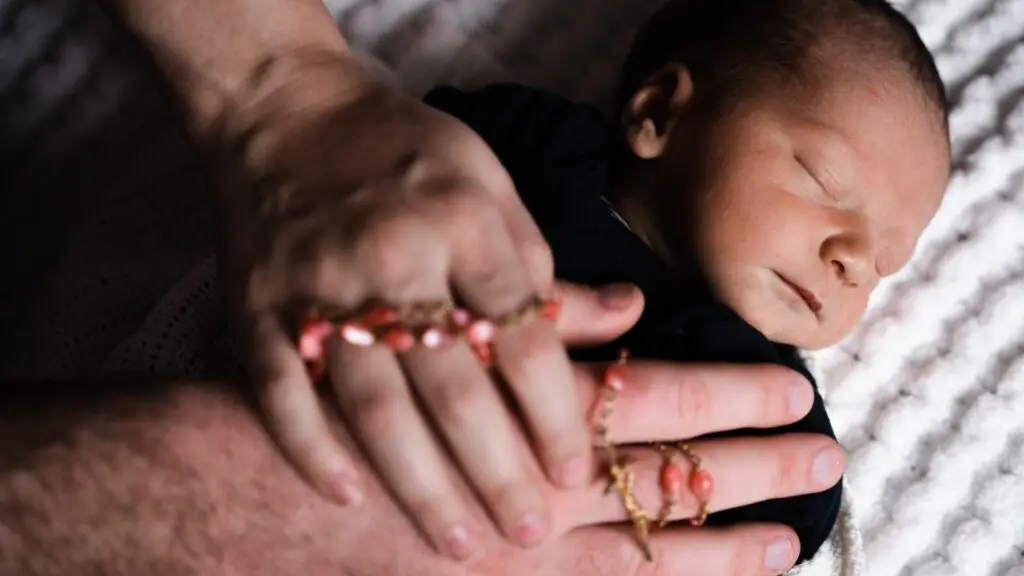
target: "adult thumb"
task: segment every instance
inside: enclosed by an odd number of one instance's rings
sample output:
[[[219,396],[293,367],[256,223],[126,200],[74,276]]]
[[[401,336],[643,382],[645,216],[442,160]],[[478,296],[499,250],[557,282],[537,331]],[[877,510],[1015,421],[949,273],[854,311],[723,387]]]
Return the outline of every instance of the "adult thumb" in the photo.
[[[644,306],[644,298],[642,293],[635,285],[624,283],[607,285],[595,288],[560,281],[555,284],[563,302],[562,311],[557,322],[556,327],[564,342],[569,345],[582,345],[599,344],[613,340],[626,332],[635,325],[642,313]]]

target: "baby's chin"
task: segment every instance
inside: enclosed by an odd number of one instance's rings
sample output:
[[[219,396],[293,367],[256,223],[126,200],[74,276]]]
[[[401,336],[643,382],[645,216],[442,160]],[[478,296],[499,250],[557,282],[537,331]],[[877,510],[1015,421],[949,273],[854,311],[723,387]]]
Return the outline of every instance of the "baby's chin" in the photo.
[[[719,297],[745,321],[774,342],[791,345],[801,349],[814,350],[825,348],[838,343],[846,333],[822,322],[808,311],[795,310],[788,304],[768,293],[767,297],[757,297],[749,291],[744,295],[733,295],[723,294]]]

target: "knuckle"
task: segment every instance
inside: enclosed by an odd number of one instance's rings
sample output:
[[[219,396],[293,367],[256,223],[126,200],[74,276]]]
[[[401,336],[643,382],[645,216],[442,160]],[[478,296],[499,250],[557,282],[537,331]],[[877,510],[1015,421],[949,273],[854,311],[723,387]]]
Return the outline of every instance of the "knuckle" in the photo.
[[[494,245],[498,233],[504,229],[503,218],[495,203],[481,194],[463,190],[451,192],[446,196],[444,209],[445,223],[452,238],[460,244],[469,257],[476,259],[488,259],[489,253],[488,247]]]
[[[793,450],[779,450],[774,461],[774,469],[771,475],[771,486],[776,496],[780,497],[798,492],[808,481],[802,471],[809,468]]]
[[[548,244],[540,238],[533,239],[520,241],[519,250],[522,259],[532,280],[538,288],[546,288],[554,281],[554,260],[552,252]]]
[[[478,192],[475,184],[453,177],[433,179],[429,186],[424,187],[424,201],[420,206],[425,213],[430,216],[432,221],[450,229],[450,233],[459,233],[467,229],[482,228],[478,221],[486,217],[488,205],[492,203]]]
[[[777,422],[788,413],[788,397],[784,394],[775,394],[771,387],[758,385],[752,387],[751,392],[753,396],[751,400],[751,405],[755,411],[753,415],[757,420],[758,423],[770,423]]]
[[[677,418],[692,429],[704,428],[704,422],[708,419],[708,412],[712,407],[710,386],[704,378],[696,377],[683,384],[672,388],[676,391],[675,406]]]
[[[508,338],[503,347],[506,352],[506,361],[503,365],[504,369],[510,372],[509,376],[513,378],[522,378],[528,367],[545,366],[550,366],[556,362],[564,352],[555,338],[549,334],[544,326],[538,323],[533,323],[516,330],[513,338]]]
[[[729,570],[728,574],[732,576],[752,576],[763,573],[764,545],[757,541],[749,537],[741,536],[742,540],[740,544],[735,547],[729,561]]]
[[[501,221],[501,215],[492,199],[475,191],[470,186],[457,186],[450,189],[448,193],[443,196],[443,208],[453,227],[458,230],[467,230],[473,233],[485,233],[493,230],[493,226]]]
[[[511,274],[512,270],[507,267],[508,262],[503,262],[491,248],[493,241],[487,241],[480,238],[466,238],[459,252],[467,259],[467,265],[463,272],[467,281],[488,292],[493,292],[504,283],[514,282],[516,278]]]
[[[452,507],[455,502],[455,496],[438,490],[424,490],[406,496],[406,505],[413,516],[417,518],[424,527],[431,526],[436,519],[450,516],[443,512]]]
[[[303,296],[314,297],[335,293],[340,280],[339,275],[339,267],[323,249],[318,249],[313,252],[306,252],[301,264],[298,269],[293,272],[294,279],[299,284],[298,289]]]
[[[613,550],[606,546],[582,547],[572,560],[572,574],[641,574],[639,570],[643,563],[639,556],[632,553],[631,548],[621,547],[621,550]],[[620,555],[615,553],[621,551]]]
[[[290,455],[301,469],[314,479],[329,477],[330,472],[327,468],[327,458],[323,457],[325,452],[328,452],[330,440],[310,435],[304,435],[295,439],[289,450]]]
[[[728,563],[728,569],[727,574],[730,576],[750,576],[757,573],[750,570],[751,562],[750,557],[754,557],[754,550],[747,550],[746,547],[740,546],[730,557]]]
[[[377,435],[382,435],[387,431],[395,427],[399,412],[397,399],[395,395],[378,391],[371,391],[351,397],[349,402],[341,403],[349,405],[350,417],[363,434],[372,436]]]
[[[459,377],[449,380],[447,384],[438,387],[429,397],[437,419],[449,426],[460,428],[474,415],[492,413],[494,406],[490,405],[490,398],[486,387],[472,377]]]
[[[374,274],[388,283],[401,283],[407,280],[411,270],[409,255],[415,252],[409,250],[410,243],[418,235],[421,243],[424,239],[420,224],[415,216],[402,215],[389,217],[378,221],[373,227],[368,227],[359,242],[358,251],[360,260],[366,264],[366,268],[374,271]]]
[[[551,458],[555,460],[554,464],[559,464],[581,454],[581,447],[585,447],[586,427],[576,425],[575,413],[568,413],[561,417],[552,418],[546,423],[546,428],[542,431],[545,435],[542,439],[548,446],[547,451]]]
[[[505,526],[510,526],[519,520],[518,515],[523,509],[516,504],[527,499],[531,488],[522,478],[516,476],[497,481],[490,486],[481,487],[481,491],[493,512]]]

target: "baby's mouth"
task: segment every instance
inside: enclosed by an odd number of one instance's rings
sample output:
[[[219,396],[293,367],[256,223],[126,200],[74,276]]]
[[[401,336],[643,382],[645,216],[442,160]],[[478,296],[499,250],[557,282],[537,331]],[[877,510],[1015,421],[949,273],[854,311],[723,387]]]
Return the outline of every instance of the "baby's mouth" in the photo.
[[[807,306],[817,316],[822,308],[822,304],[815,295],[814,293],[797,284],[778,272],[775,272],[782,282],[794,292]]]

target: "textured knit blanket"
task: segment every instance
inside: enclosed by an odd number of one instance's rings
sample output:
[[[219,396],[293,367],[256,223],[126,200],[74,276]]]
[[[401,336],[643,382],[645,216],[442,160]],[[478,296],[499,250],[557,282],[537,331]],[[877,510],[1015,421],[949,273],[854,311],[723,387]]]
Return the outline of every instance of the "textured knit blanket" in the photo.
[[[837,431],[849,455],[848,504],[830,546],[802,574],[1024,576],[1024,103],[1024,0],[904,0],[897,5],[907,11],[936,55],[954,106],[951,120],[955,171],[942,209],[922,240],[912,264],[880,288],[861,327],[843,343],[811,358]],[[57,268],[43,276],[36,261],[5,248],[1,265],[27,281],[3,288],[3,294],[34,298],[47,333],[28,336],[17,367],[55,374],[72,374],[97,363],[185,374],[208,372],[226,340],[217,300],[205,182],[137,53],[90,2],[75,0],[0,0],[0,184],[3,195],[2,233],[7,246],[31,244]],[[606,106],[630,34],[660,3],[652,0],[328,0],[342,31],[380,73],[416,95],[440,81],[472,86],[498,80],[514,80],[555,90],[568,97]],[[45,241],[31,234],[40,228],[67,231]],[[20,310],[2,310],[4,321]]]

